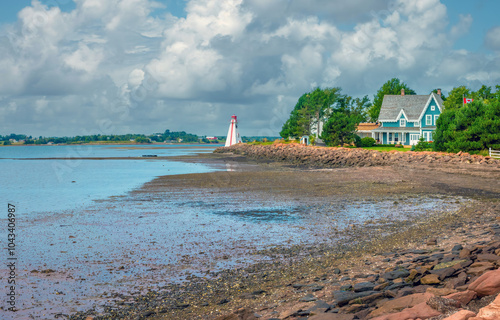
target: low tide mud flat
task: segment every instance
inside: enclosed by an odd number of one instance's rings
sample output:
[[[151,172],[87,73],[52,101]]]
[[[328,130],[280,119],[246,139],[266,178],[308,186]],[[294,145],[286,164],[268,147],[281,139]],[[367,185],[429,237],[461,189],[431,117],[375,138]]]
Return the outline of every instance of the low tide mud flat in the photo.
[[[22,318],[123,319],[218,319],[243,308],[263,319],[300,318],[286,311],[299,303],[305,293],[292,286],[299,282],[317,284],[316,296],[328,298],[340,270],[345,273],[364,273],[384,253],[425,247],[428,238],[439,238],[440,244],[458,238],[457,230],[475,229],[499,215],[500,168],[472,164],[383,166],[338,168],[294,167],[264,160],[251,161],[240,155],[208,154],[197,157],[180,157],[176,160],[209,162],[227,171],[160,177],[121,197],[106,199],[82,211],[66,213],[32,221],[26,227],[25,242],[33,256],[24,258],[26,262],[22,291],[24,308],[17,315]]]

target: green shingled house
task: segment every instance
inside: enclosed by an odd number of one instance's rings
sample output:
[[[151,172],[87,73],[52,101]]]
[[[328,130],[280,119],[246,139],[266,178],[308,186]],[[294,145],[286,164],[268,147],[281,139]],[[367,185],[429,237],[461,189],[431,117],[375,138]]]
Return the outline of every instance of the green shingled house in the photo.
[[[385,95],[382,104],[378,121],[381,125],[376,129],[372,130],[372,136],[378,143],[387,144],[395,144],[412,145],[416,144],[422,135],[426,141],[433,141],[432,133],[436,128],[436,122],[443,109],[443,101],[441,98],[441,91],[439,88],[437,94],[433,92],[429,95],[404,95],[404,88],[399,95]]]

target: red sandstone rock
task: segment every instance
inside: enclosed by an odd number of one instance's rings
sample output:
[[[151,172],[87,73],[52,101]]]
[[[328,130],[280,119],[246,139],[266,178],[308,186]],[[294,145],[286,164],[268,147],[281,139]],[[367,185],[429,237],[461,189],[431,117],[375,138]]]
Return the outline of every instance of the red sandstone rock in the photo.
[[[388,314],[400,311],[406,308],[413,307],[419,304],[424,303],[424,304],[431,298],[436,295],[429,293],[418,293],[398,298],[384,302],[379,308],[375,310],[370,313],[369,318],[376,317],[386,314]]]
[[[457,301],[464,305],[468,304],[469,302],[477,297],[477,293],[475,291],[467,290],[468,291],[459,292],[448,295],[443,297],[443,298],[456,300]]]
[[[460,156],[450,154],[446,154],[431,152],[413,152],[401,153],[396,151],[389,153],[359,149],[337,148],[330,148],[306,146],[298,144],[284,144],[276,143],[272,145],[257,145],[237,144],[230,147],[221,147],[216,149],[214,153],[224,153],[243,154],[249,156],[250,158],[265,159],[290,162],[296,164],[324,165],[330,167],[355,166],[392,165],[396,165],[400,163],[443,163],[447,162],[452,163],[464,163],[479,162],[483,165],[499,166],[500,160],[492,159],[486,159],[481,156],[474,156],[474,158],[465,153]]]
[[[418,304],[411,308],[404,309],[403,311],[396,313],[385,315],[380,316],[375,318],[369,318],[375,320],[401,320],[426,319],[440,315],[441,313],[433,309],[424,302],[419,304]]]
[[[352,320],[354,319],[354,315],[352,314],[339,314],[329,313],[325,313],[323,314],[315,315],[309,318],[308,320]]]
[[[422,284],[427,285],[434,284],[438,284],[442,281],[439,280],[439,276],[436,274],[431,274],[424,276],[420,281]]]
[[[480,262],[476,262],[471,265],[467,271],[467,274],[480,275],[486,272],[486,271],[494,269],[494,267],[493,263],[484,261]]]
[[[469,285],[469,290],[475,291],[480,297],[485,296],[492,295],[500,292],[500,269],[496,269],[498,270],[490,271],[485,273]]]
[[[471,318],[476,316],[477,315],[473,312],[468,310],[462,310],[448,317],[443,319],[444,320],[467,320]]]
[[[492,303],[485,307],[479,310],[477,317],[487,320],[499,320],[500,318],[500,296],[498,296]]]
[[[487,254],[480,254],[477,256],[477,260],[479,261],[483,261],[496,262],[500,261],[500,257],[498,255],[486,253]]]

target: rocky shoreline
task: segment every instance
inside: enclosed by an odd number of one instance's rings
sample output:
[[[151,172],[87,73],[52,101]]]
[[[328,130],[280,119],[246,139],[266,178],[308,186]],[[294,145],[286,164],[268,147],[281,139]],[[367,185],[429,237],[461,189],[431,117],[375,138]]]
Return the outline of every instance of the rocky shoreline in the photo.
[[[451,233],[428,238],[418,248],[391,251],[369,256],[359,257],[357,262],[352,261],[348,269],[334,268],[322,277],[290,284],[290,290],[303,295],[294,303],[290,303],[269,313],[266,309],[256,310],[241,309],[228,316],[221,317],[217,320],[258,319],[276,320],[282,319],[335,320],[375,319],[382,320],[430,319],[435,320],[460,320],[464,319],[483,320],[500,319],[500,225],[500,205],[496,204],[488,210],[475,213],[468,222],[451,223],[448,227],[456,228]]]
[[[258,145],[238,144],[228,147],[219,147],[213,153],[230,153],[238,155],[243,155],[251,159],[260,160],[279,161],[295,165],[330,168],[347,167],[384,166],[390,165],[423,164],[478,164],[486,166],[496,167],[500,167],[500,160],[489,157],[485,157],[461,152],[456,154],[436,152],[400,152],[396,151],[382,152],[357,148],[336,148],[316,147],[293,143],[289,144],[276,143],[271,145]]]

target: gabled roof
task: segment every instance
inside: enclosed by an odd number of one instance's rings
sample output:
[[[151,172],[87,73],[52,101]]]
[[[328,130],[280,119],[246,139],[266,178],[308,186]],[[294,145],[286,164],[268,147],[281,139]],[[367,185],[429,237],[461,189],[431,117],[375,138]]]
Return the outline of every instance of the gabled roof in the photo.
[[[405,115],[408,119],[408,121],[418,121],[424,109],[430,101],[432,96],[436,101],[440,110],[442,110],[442,104],[443,102],[440,96],[434,93],[429,94],[431,95],[385,95],[382,104],[379,117],[379,121],[397,121],[402,109]]]

